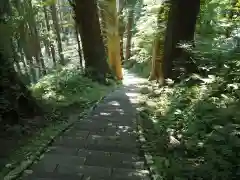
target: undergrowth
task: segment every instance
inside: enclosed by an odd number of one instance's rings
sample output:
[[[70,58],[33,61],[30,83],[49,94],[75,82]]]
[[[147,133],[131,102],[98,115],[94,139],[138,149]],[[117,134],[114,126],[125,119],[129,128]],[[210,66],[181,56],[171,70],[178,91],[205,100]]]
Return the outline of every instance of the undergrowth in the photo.
[[[161,177],[160,179],[167,180],[171,179],[178,180],[190,179],[215,180],[236,180],[240,178],[240,170],[239,166],[240,162],[240,112],[238,111],[240,104],[239,100],[240,96],[239,55],[234,47],[225,40],[218,39],[209,43],[209,39],[201,38],[201,42],[197,42],[197,47],[193,52],[195,59],[198,59],[198,67],[205,70],[205,74],[201,75],[194,74],[190,77],[178,83],[167,86],[160,87],[150,84],[145,93],[148,93],[141,104],[143,108],[140,112],[141,122],[147,141],[147,151],[151,152],[154,158],[154,163]],[[215,45],[220,43],[220,47]]]
[[[90,104],[94,102],[99,99],[99,97],[103,96],[112,86],[103,86],[96,82],[93,82],[90,78],[84,77],[82,73],[77,68],[70,67],[54,73],[45,77],[32,87],[31,87],[33,94],[38,100],[43,101],[47,105],[53,108],[62,110],[66,110],[73,107],[78,108],[86,108]],[[113,80],[109,85],[114,85]]]

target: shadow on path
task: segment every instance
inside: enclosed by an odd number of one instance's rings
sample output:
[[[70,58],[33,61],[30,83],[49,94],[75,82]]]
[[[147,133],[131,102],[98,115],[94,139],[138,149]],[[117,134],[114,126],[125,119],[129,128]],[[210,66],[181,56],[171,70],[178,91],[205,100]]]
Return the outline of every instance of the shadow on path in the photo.
[[[138,85],[145,82],[143,79],[139,79],[132,74],[125,72],[125,79],[123,82],[123,86],[107,96],[99,104],[90,114],[87,118],[78,121],[68,130],[52,144],[48,151],[40,161],[32,166],[32,173],[27,175],[26,172],[23,178],[25,180],[94,180],[145,180],[149,179],[148,172],[145,168],[143,160],[139,155],[135,129],[136,111],[134,104],[135,99],[138,95]]]

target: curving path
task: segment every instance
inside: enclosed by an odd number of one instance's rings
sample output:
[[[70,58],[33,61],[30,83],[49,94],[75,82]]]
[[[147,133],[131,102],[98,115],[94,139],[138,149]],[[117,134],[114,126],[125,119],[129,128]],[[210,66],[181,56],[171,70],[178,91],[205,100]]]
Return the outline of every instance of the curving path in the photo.
[[[144,162],[142,158],[138,156],[138,145],[136,139],[135,128],[136,110],[134,107],[134,101],[138,94],[137,85],[143,82],[143,80],[135,77],[134,75],[124,72],[126,80],[123,81],[124,85],[109,95],[103,100],[99,104],[86,119],[77,121],[74,125],[53,143],[49,150],[39,162],[32,166],[31,174],[26,174],[23,176],[23,180],[149,180],[148,172],[144,166]]]

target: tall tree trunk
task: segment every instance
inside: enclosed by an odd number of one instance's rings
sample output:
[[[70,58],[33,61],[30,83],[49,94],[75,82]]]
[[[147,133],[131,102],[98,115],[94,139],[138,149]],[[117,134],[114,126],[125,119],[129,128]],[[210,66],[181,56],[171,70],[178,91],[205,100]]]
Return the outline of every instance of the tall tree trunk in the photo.
[[[161,38],[165,35],[163,33],[164,29],[162,25],[166,23],[167,19],[166,20],[168,9],[167,3],[163,2],[160,7],[158,12],[157,19],[157,23],[156,36],[154,37],[154,41],[152,47],[152,67],[151,72],[149,78],[150,82],[152,80],[162,81],[159,83],[163,83],[163,76],[162,67],[163,45],[163,38]]]
[[[63,51],[61,38],[60,33],[60,29],[59,22],[57,14],[56,4],[54,4],[50,6],[51,12],[53,23],[55,29],[57,40],[58,49],[60,60],[60,64],[63,65],[65,64],[64,60]]]
[[[99,11],[100,21],[101,19],[100,24],[101,33],[103,38],[105,52],[107,53],[108,49],[107,51],[107,42],[106,27],[107,29],[106,25],[106,21],[104,15],[104,8],[101,4],[100,2],[99,5]]]
[[[29,47],[30,42],[29,39],[30,39],[28,34],[28,28],[25,28],[23,23],[21,26],[20,24],[20,41],[21,47],[22,47],[27,60],[27,63],[29,67],[29,73],[31,81],[32,82],[34,83],[37,82],[36,71],[35,71],[33,59],[31,51]]]
[[[39,37],[39,33],[37,29],[37,24],[35,19],[35,15],[33,11],[32,0],[28,0],[29,5],[30,15],[28,23],[30,28],[30,31],[32,36],[32,40],[33,44],[32,44],[34,52],[34,55],[36,59],[37,65],[38,65],[40,70],[40,74],[46,75],[46,69],[43,57],[41,50],[40,40]]]
[[[86,72],[94,79],[98,80],[99,81],[105,81],[106,74],[109,73],[109,68],[106,60],[106,56],[104,48],[103,40],[101,34],[99,19],[97,8],[96,0],[76,0],[76,9],[75,7],[76,20],[79,30],[81,37],[84,55]]]
[[[41,25],[42,23],[42,29],[44,36],[43,34],[42,41],[43,42],[45,49],[45,54],[49,57],[51,57],[50,46],[50,44],[48,38],[49,38],[48,35],[48,31],[46,31],[46,23],[42,22]]]
[[[117,1],[117,9],[119,20],[119,28],[120,44],[120,55],[122,63],[123,63],[124,59],[123,44],[123,37],[125,30],[125,25],[124,20],[123,9],[126,4],[126,1],[118,0]]]
[[[56,57],[54,45],[48,37],[47,41],[49,42],[51,54],[53,62],[53,65],[55,69],[57,66]],[[50,29],[49,18],[47,8],[44,4],[43,9],[44,15],[46,23],[46,27],[47,27],[48,34],[50,34],[51,28]],[[46,0],[43,0],[44,3]]]
[[[134,12],[133,8],[130,8],[128,12],[128,17],[126,30],[127,32],[126,31],[127,35],[126,44],[125,60],[128,60],[130,58],[131,54],[131,44],[132,34],[133,20]]]
[[[29,30],[27,26],[27,22],[25,20],[21,20],[19,24],[19,36],[20,36],[18,44],[22,49],[25,55],[29,69],[29,75],[30,81],[34,83],[37,81],[36,74],[33,61],[33,55],[31,49],[31,45],[29,34]],[[25,11],[25,6],[23,6],[23,4],[18,1],[13,1],[16,8],[18,12],[19,16],[24,16],[26,9]]]
[[[0,108],[1,123],[14,124],[20,123],[21,118],[32,117],[35,115],[40,113],[41,111],[34,98],[32,97],[30,92],[24,84],[22,83],[13,67],[13,65],[9,58],[11,53],[9,50],[11,46],[11,42],[10,37],[12,36],[11,31],[8,20],[5,16],[10,14],[10,7],[9,0],[4,0],[0,2],[1,11],[0,12],[0,21],[4,23],[0,23],[0,50],[1,48],[0,55],[0,61],[1,65],[0,70],[0,88],[1,90],[0,95],[0,99],[2,99],[1,103]]]
[[[115,73],[116,77],[118,80],[122,80],[123,76],[122,71],[121,61],[120,50],[120,45],[119,26],[119,22],[118,15],[117,11],[116,0],[111,0],[107,2],[104,9],[104,14],[106,22],[107,31],[108,51],[109,63],[111,70]]]
[[[175,78],[180,74],[173,75],[174,62],[178,61],[180,63],[184,64],[185,72],[189,73],[196,70],[196,69],[193,65],[190,60],[190,56],[183,48],[179,47],[179,43],[186,42],[191,44],[194,39],[195,28],[197,16],[199,12],[200,6],[200,0],[179,0],[175,1],[171,1],[171,5],[168,17],[167,27],[165,35],[164,51],[163,62],[163,67],[164,79],[171,78]],[[178,67],[177,69],[182,69]]]
[[[125,30],[125,26],[122,12],[119,12],[119,29],[120,43],[120,55],[122,63],[123,63],[124,59],[123,44],[123,37]]]

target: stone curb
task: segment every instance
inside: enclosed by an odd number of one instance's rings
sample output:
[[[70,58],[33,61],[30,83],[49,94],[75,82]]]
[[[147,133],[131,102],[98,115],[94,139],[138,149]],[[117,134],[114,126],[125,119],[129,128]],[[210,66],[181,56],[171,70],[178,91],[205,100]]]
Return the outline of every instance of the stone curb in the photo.
[[[154,161],[152,155],[145,149],[147,149],[146,147],[146,143],[147,141],[145,137],[144,136],[143,129],[140,124],[139,122],[141,117],[140,117],[138,113],[137,116],[137,129],[138,139],[140,146],[141,152],[144,157],[145,162],[147,167],[150,172],[150,178],[153,180],[160,180],[162,179],[160,175],[158,174],[156,166],[154,165]]]
[[[34,161],[38,159],[47,149],[47,147],[51,145],[57,137],[58,137],[63,133],[68,130],[71,126],[73,126],[75,122],[77,122],[81,117],[81,119],[87,117],[100,103],[102,101],[111,93],[120,87],[118,86],[117,86],[111,90],[108,94],[106,94],[103,96],[98,100],[92,106],[76,119],[77,114],[74,115],[69,117],[69,119],[73,119],[74,120],[70,120],[70,122],[54,136],[50,137],[50,140],[42,147],[41,147],[39,151],[29,159],[26,159],[20,162],[18,166],[9,172],[4,176],[3,180],[14,180],[20,177],[22,173],[34,163]]]

